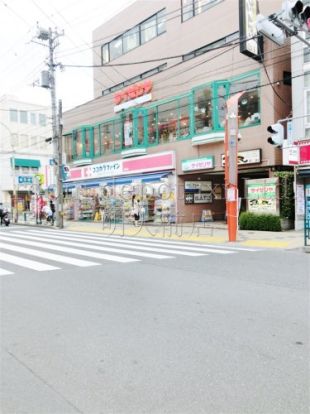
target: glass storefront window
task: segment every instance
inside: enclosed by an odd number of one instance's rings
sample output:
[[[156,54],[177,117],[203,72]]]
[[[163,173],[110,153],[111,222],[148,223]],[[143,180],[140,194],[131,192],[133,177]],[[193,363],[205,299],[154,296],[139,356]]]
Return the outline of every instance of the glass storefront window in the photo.
[[[190,98],[186,97],[179,100],[179,132],[178,137],[182,138],[187,137],[190,133],[190,127],[189,106],[189,99]]]
[[[142,145],[144,142],[144,118],[143,114],[140,113],[137,118],[137,143],[138,145]]]
[[[120,120],[115,120],[114,123],[114,151],[116,152],[121,150],[122,149],[123,133],[122,135],[123,122]]]
[[[195,122],[195,133],[205,133],[213,129],[212,114],[213,107],[212,96],[212,91],[211,87],[206,87],[203,89],[195,91],[195,102],[194,106]]]
[[[107,123],[100,125],[101,137],[101,148],[103,149],[103,153],[105,154],[109,154],[112,152],[113,148],[113,134],[112,136],[113,128],[112,129],[113,124],[111,123]]]
[[[224,128],[225,126],[226,109],[227,91],[224,85],[219,85],[217,88],[217,104],[216,108],[217,112],[217,116],[218,128]]]
[[[71,162],[73,158],[72,153],[72,134],[69,134],[64,136],[64,149],[66,156],[67,163]]]
[[[158,123],[159,139],[159,143],[172,142],[176,140],[178,131],[178,120],[177,101],[174,101],[158,106]]]
[[[82,134],[81,130],[77,130],[76,133],[76,151],[75,151],[77,159],[78,158],[82,158],[83,149],[82,138]]]
[[[151,145],[157,143],[157,113],[156,108],[153,108],[148,111],[148,144]]]
[[[86,157],[90,157],[90,129],[86,128],[88,129],[85,129],[85,155]]]
[[[124,136],[123,145],[124,148],[129,148],[133,146],[133,118],[131,113],[127,114],[126,114],[122,121],[123,125],[123,132]]]
[[[230,94],[232,95],[238,92],[246,91],[241,97],[238,102],[239,118],[239,127],[248,126],[256,124],[260,122],[260,99],[258,91],[259,81],[257,75],[253,75],[239,80],[233,81],[230,86]]]
[[[100,155],[100,135],[99,126],[95,126],[93,131],[94,135],[94,156],[96,156]]]

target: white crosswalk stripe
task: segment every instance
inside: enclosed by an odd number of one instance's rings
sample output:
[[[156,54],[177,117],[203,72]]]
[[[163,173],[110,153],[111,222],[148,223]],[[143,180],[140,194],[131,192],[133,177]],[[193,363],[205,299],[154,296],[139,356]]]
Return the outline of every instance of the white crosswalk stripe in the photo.
[[[62,264],[86,268],[86,267],[103,265],[105,261],[124,263],[139,262],[143,259],[152,259],[156,260],[171,259],[182,256],[193,257],[207,256],[211,254],[223,256],[238,253],[238,250],[255,251],[259,249],[244,248],[189,242],[174,240],[165,240],[158,238],[148,238],[98,234],[51,229],[35,229],[19,227],[8,232],[0,232],[0,262],[10,263],[9,269],[0,266],[0,276],[4,276],[14,274],[14,265],[37,271],[47,271],[60,269],[57,264]],[[48,261],[56,262],[57,266],[50,265]]]

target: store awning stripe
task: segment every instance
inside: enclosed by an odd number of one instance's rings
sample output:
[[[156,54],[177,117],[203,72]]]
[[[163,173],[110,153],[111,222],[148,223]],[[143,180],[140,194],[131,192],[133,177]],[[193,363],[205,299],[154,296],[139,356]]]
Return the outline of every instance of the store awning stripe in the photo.
[[[41,165],[40,160],[29,159],[15,158],[11,157],[11,164],[12,166],[15,165],[15,167],[26,167],[39,168]]]
[[[71,189],[76,187],[74,186],[81,186],[82,188],[86,188],[102,186],[108,185],[107,186],[126,184],[130,184],[134,181],[140,181],[144,183],[153,182],[159,181],[160,179],[168,176],[171,172],[164,172],[160,173],[143,175],[130,176],[114,178],[115,179],[92,180],[85,181],[71,182],[63,183],[63,187],[66,189]]]

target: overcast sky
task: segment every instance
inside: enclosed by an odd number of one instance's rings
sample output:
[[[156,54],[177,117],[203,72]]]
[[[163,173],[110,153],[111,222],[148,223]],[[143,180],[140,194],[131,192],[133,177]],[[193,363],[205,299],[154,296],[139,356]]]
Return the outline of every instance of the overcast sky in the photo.
[[[0,43],[0,95],[8,94],[17,96],[19,99],[50,106],[50,92],[37,86],[33,88],[32,84],[39,80],[41,71],[47,68],[45,64],[48,56],[48,48],[32,42],[32,40],[36,41],[37,23],[44,28],[57,28],[58,32],[64,31],[64,36],[60,37],[60,44],[56,50],[57,61],[63,64],[92,64],[91,45],[92,31],[135,0],[0,0],[0,26],[1,30]],[[93,98],[92,69],[85,69],[67,68],[62,73],[58,68],[56,77],[57,87],[57,99],[62,98],[64,110],[71,108]]]

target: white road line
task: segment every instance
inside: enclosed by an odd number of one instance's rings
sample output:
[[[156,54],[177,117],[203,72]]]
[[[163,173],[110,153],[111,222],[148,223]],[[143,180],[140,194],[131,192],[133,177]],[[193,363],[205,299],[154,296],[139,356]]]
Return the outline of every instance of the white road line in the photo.
[[[99,259],[123,263],[137,262],[140,259],[135,259],[124,257],[99,253],[79,249],[64,247],[66,246],[56,246],[49,244],[42,244],[42,242],[34,242],[26,240],[20,240],[16,238],[22,236],[16,236],[13,238],[5,236],[0,235],[0,240],[6,241],[10,242],[14,244],[25,244],[42,249],[44,248],[48,250],[60,251],[61,252],[70,253],[83,256],[91,257]]]
[[[47,264],[27,259],[14,255],[12,255],[5,253],[1,251],[1,258],[0,260],[6,262],[11,263],[15,265],[28,268],[33,270],[40,271],[45,271],[61,269],[58,267],[52,266]]]
[[[120,254],[133,255],[147,255],[146,253],[142,253],[138,250],[146,251],[168,253],[177,255],[181,255],[195,257],[204,255],[207,253],[198,253],[194,252],[184,251],[180,249],[182,251],[169,249],[168,251],[166,246],[162,249],[156,247],[144,247],[144,244],[141,242],[134,242],[124,243],[114,242],[109,239],[103,238],[97,241],[93,241],[89,238],[80,238],[81,242],[85,243],[85,248],[92,248],[94,249],[93,244],[102,245],[106,251],[112,251],[116,252]],[[63,244],[71,246],[80,246],[80,243],[75,243],[71,241],[63,241],[64,238],[71,240],[73,238],[70,236],[44,235],[30,236],[26,236],[20,232],[15,232],[15,236],[18,233],[16,237],[27,238],[31,240],[41,240],[46,237],[49,243]],[[135,253],[129,250],[124,250],[124,248],[129,249],[136,249]],[[118,249],[107,247],[105,246],[114,246]],[[87,247],[87,243],[91,244],[91,247]],[[102,248],[97,247],[96,249],[102,250]],[[74,237],[75,241],[78,239]],[[178,249],[180,247],[176,246]],[[52,240],[55,239],[56,241]]]
[[[180,240],[166,240],[159,237],[150,238],[144,237],[138,235],[133,237],[129,236],[113,235],[114,234],[108,235],[102,232],[102,236],[106,236],[110,239],[133,240],[139,240],[151,243],[155,242],[154,240],[164,244],[182,244],[183,246],[196,247],[208,247],[222,250],[223,249],[241,251],[257,252],[262,250],[258,248],[252,248],[233,246],[225,246],[217,244],[189,242],[187,242]],[[101,235],[94,236],[94,233],[86,232],[78,232],[62,230],[43,229],[41,230],[34,230],[32,231],[51,233],[57,233],[75,235],[81,235],[79,234],[88,235],[94,237],[101,237]]]
[[[155,240],[152,242],[146,242],[142,239],[133,239],[113,238],[105,236],[95,236],[73,235],[57,233],[60,234],[56,236],[49,233],[47,235],[43,236],[41,231],[37,230],[32,230],[27,232],[27,234],[40,234],[41,232],[41,237],[51,237],[55,238],[58,237],[74,239],[79,240],[97,240],[102,242],[105,241],[107,245],[112,245],[120,247],[125,246],[127,247],[131,245],[135,246],[139,246],[139,250],[142,249],[140,246],[144,246],[148,249],[152,251],[158,251],[168,252],[167,250],[168,248],[170,253],[181,254],[180,251],[195,252],[206,254],[210,253],[225,254],[231,254],[236,252],[234,251],[219,249],[214,245],[213,248],[205,247],[197,247],[188,245],[184,246],[182,242],[177,242],[169,244],[165,244],[160,241],[162,240]],[[154,249],[157,247],[163,248],[164,250]],[[19,234],[23,234],[25,233],[19,232],[14,232]],[[175,253],[171,248],[177,249]]]
[[[8,275],[13,274],[14,274],[13,272],[5,270],[5,269],[0,268],[0,276]]]
[[[36,250],[22,247],[18,245],[18,252],[26,254],[33,256],[41,257],[49,260],[54,261],[60,262],[73,265],[80,267],[87,267],[91,266],[100,265],[99,263],[88,261],[60,255],[48,252],[42,250]],[[16,252],[16,245],[9,244],[0,242],[0,248],[2,253],[3,250],[10,250]]]

